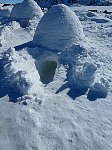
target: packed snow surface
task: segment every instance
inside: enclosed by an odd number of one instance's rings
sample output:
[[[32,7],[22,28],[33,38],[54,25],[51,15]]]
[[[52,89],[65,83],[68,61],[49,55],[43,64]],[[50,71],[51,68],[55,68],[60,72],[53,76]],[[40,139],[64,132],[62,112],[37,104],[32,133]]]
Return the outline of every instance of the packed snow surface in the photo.
[[[111,14],[105,14],[99,11],[96,12],[91,12],[87,9],[72,7],[73,12],[67,7],[63,5],[58,5],[48,10],[38,25],[38,17],[35,18],[29,22],[29,26],[25,28],[21,27],[19,22],[13,21],[8,17],[0,17],[0,96],[0,150],[112,150],[112,88],[112,18]],[[107,11],[111,8],[105,7]],[[93,8],[99,10],[99,7]],[[37,25],[37,30],[35,31]]]
[[[45,47],[49,49],[59,51],[63,50],[69,46],[70,46],[73,44],[77,44],[83,42],[85,37],[84,35],[82,26],[78,18],[73,11],[70,10],[69,7],[66,6],[62,4],[58,5],[56,5],[49,9],[45,15],[44,15],[40,21],[35,34],[34,37],[33,42],[35,45]]]

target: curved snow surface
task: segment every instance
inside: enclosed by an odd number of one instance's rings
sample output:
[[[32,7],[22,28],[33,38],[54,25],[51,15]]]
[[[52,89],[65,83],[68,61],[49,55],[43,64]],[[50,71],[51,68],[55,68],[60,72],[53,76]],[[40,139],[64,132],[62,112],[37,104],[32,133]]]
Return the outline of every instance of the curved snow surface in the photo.
[[[12,9],[11,18],[16,19],[31,19],[36,16],[39,18],[41,18],[43,14],[41,9],[34,0],[24,0],[22,3],[16,4],[14,8]]]
[[[85,37],[84,35],[82,26],[78,18],[73,11],[70,10],[69,7],[66,6],[62,4],[58,4],[60,5],[56,5],[49,9],[47,13],[43,16],[38,25],[36,32],[34,36],[33,43],[39,46],[45,47],[52,50],[56,50],[59,51],[65,49],[65,48],[70,46],[74,44],[78,44],[82,42],[83,41]]]

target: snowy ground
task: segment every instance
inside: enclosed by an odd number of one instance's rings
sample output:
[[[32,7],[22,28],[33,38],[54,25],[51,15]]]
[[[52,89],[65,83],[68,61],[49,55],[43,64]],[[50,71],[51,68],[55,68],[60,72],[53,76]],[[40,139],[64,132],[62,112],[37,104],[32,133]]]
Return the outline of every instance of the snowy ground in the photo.
[[[91,10],[97,10],[99,13],[99,11],[103,11],[108,10],[108,12],[112,12],[112,6],[83,6],[75,7],[72,5],[69,7],[73,10],[86,10],[84,11]]]
[[[97,74],[103,77],[109,84],[109,91],[107,97],[94,100],[88,98],[87,94],[81,95],[81,96],[73,94],[71,90],[65,86],[66,73],[66,69],[62,65],[56,74],[53,82],[49,83],[44,89],[44,93],[36,96],[24,96],[21,101],[14,103],[9,99],[8,93],[4,92],[2,86],[2,79],[0,82],[0,124],[0,150],[66,150],[112,150],[112,105],[111,101],[112,97],[112,52],[112,14],[95,13],[86,11],[85,9],[72,7],[72,10],[76,11],[76,13],[80,20],[83,26],[85,35],[88,39],[89,43],[92,47],[89,52],[89,54],[92,58],[100,67],[98,70]],[[14,22],[12,23],[8,22],[7,18],[0,18],[0,38],[2,46],[0,54],[1,53],[10,47],[14,47],[28,42],[32,40],[34,34],[36,23],[34,22],[32,27],[24,28],[20,27],[18,23]],[[102,9],[107,10],[112,10],[112,7],[106,7]],[[99,9],[99,7],[95,7]]]

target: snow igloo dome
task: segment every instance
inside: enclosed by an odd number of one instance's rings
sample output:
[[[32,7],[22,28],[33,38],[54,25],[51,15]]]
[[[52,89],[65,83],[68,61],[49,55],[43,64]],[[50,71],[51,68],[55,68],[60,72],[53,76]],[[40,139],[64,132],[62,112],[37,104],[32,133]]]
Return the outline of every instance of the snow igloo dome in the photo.
[[[82,26],[78,18],[73,11],[69,9],[69,7],[63,4],[59,4],[50,8],[47,12],[42,18],[39,23],[37,28],[33,39],[33,43],[38,46],[40,46],[53,50],[59,51],[64,49],[74,44],[78,44],[82,42],[85,37],[84,35]]]
[[[16,4],[14,8],[12,10],[11,14],[11,18],[16,19],[31,19],[36,16],[39,18],[41,18],[43,14],[42,10],[41,9],[38,5],[34,0],[25,0],[21,3]]]

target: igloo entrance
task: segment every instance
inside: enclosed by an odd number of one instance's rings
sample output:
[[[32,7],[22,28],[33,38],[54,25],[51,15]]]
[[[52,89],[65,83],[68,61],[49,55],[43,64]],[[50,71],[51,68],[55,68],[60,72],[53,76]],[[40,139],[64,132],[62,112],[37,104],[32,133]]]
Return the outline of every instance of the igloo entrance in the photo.
[[[53,81],[53,80],[57,66],[57,63],[54,61],[45,61],[42,65],[40,71],[39,70],[40,78],[41,82],[45,84],[47,84]]]

